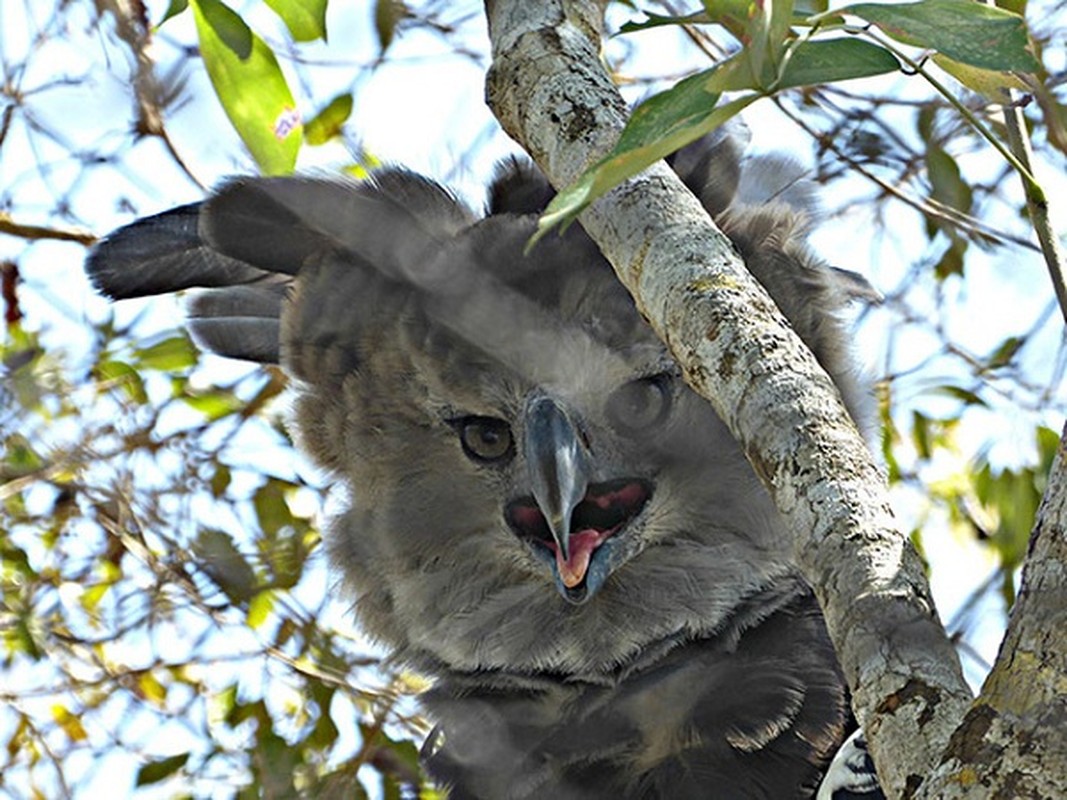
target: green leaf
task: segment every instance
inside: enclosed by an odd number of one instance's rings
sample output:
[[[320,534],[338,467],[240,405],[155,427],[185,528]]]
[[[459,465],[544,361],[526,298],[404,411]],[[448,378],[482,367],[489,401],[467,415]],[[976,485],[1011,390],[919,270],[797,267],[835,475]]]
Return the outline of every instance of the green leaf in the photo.
[[[230,391],[219,389],[199,393],[192,395],[182,395],[181,400],[189,406],[202,414],[206,421],[214,421],[244,410],[247,404]]]
[[[218,498],[222,496],[230,485],[232,477],[230,469],[225,465],[221,463],[214,464],[215,470],[210,480],[210,485],[212,496]]]
[[[996,0],[996,6],[1004,9],[1020,16],[1021,17],[1025,17],[1026,8],[1027,4],[1027,0]]]
[[[134,366],[138,369],[151,369],[165,371],[175,371],[185,369],[196,364],[197,352],[186,335],[177,335],[158,342],[145,348],[134,349]]]
[[[44,465],[44,461],[24,435],[17,433],[13,433],[3,441],[3,457],[2,461],[4,468],[3,473],[6,478],[28,474],[39,469]]]
[[[918,456],[924,460],[929,460],[932,454],[933,448],[931,442],[931,434],[929,420],[925,415],[917,411],[912,411],[912,438],[915,445]]]
[[[53,720],[57,723],[58,727],[64,731],[72,742],[79,742],[87,739],[88,735],[81,721],[80,715],[73,712],[66,706],[61,703],[54,703],[51,708],[52,716]]]
[[[234,544],[230,535],[222,531],[208,528],[201,530],[193,544],[193,548],[199,560],[201,568],[219,587],[232,602],[239,603],[249,600],[257,591],[258,581],[252,568]]]
[[[185,11],[188,6],[189,0],[170,0],[167,10],[165,12],[163,17],[158,24],[157,27],[162,25],[173,17]]]
[[[1011,362],[1017,352],[1026,342],[1025,337],[1012,336],[1007,338],[1000,344],[987,361],[986,368],[993,369],[1005,366]]]
[[[1014,89],[1022,91],[1028,91],[1028,85],[1012,73],[985,69],[961,63],[941,54],[935,54],[932,59],[938,66],[966,87],[996,102],[1003,102],[1002,89]]]
[[[945,150],[930,141],[926,155],[927,174],[931,184],[931,193],[934,198],[944,205],[966,214],[970,212],[973,202],[973,190],[962,178],[960,170],[955,160]]]
[[[990,70],[1035,72],[1041,67],[1032,52],[1024,19],[1008,11],[971,0],[924,0],[915,3],[893,4],[858,3],[839,9],[835,12],[855,15],[875,24],[887,35],[906,44],[935,50],[961,63]]]
[[[21,654],[29,657],[34,661],[40,661],[45,655],[38,644],[30,625],[30,621],[25,614],[20,614],[14,625],[8,624],[0,629],[0,639],[4,646],[4,652],[8,657],[4,659],[6,664],[10,664],[10,656]]]
[[[398,23],[407,15],[407,10],[402,0],[376,0],[374,11],[375,28],[379,44],[379,53],[384,54],[394,39]]]
[[[1038,428],[1036,436],[1039,459],[1039,473],[1047,477],[1060,444],[1060,436],[1058,432],[1052,429],[1043,426]],[[1044,486],[1041,493],[1044,494]]]
[[[293,523],[293,517],[288,505],[285,500],[283,485],[275,480],[269,480],[256,491],[253,497],[253,503],[259,524],[262,530],[269,536],[276,534],[284,526]]]
[[[283,20],[296,42],[311,41],[317,39],[327,40],[326,21],[327,0],[263,0],[267,5]]]
[[[730,61],[716,68],[684,79],[671,89],[648,99],[635,110],[611,153],[584,173],[574,184],[558,194],[549,205],[541,219],[534,240],[542,235],[554,225],[570,221],[588,205],[613,187],[669,154],[718,127],[760,97],[755,94],[740,97],[722,106],[716,107],[724,80],[717,71]]]
[[[974,406],[987,407],[988,405],[980,396],[973,391],[965,388],[953,385],[944,385],[934,388],[934,393],[947,395],[961,401],[968,406]]]
[[[120,387],[132,401],[140,405],[147,403],[148,399],[142,378],[135,368],[124,362],[118,361],[101,361],[94,370],[99,382],[113,384]]]
[[[944,251],[938,261],[934,266],[934,273],[938,281],[942,281],[952,275],[963,275],[964,271],[965,254],[968,246],[966,241],[952,232],[946,232],[949,239],[949,245]]]
[[[704,0],[703,4],[709,21],[722,26],[741,43],[747,46],[752,43],[753,26],[757,18],[762,15],[762,3],[757,3],[752,0]]]
[[[146,763],[138,771],[135,785],[142,786],[157,783],[167,778],[182,769],[190,757],[190,753],[185,753]]]
[[[302,127],[291,91],[269,46],[253,33],[239,16],[218,0],[193,0],[192,4],[203,60],[217,95],[228,117],[260,168],[265,174],[284,174],[293,171],[302,136]]]
[[[878,45],[853,38],[841,38],[826,40],[805,41],[798,44],[787,62],[777,85],[777,90],[835,82],[878,75],[898,70],[900,66],[896,58],[884,48]]]
[[[353,108],[353,98],[351,94],[346,92],[336,96],[328,103],[326,107],[310,120],[305,123],[304,130],[305,141],[311,145],[320,145],[341,134],[343,125],[351,115]]]
[[[251,598],[246,616],[246,623],[253,629],[257,629],[269,619],[270,615],[274,608],[274,592],[268,590],[258,592]]]
[[[628,34],[663,26],[707,23],[712,21],[705,12],[696,12],[687,15],[675,16],[660,15],[644,11],[645,21],[639,22],[626,22],[620,28],[620,34]]]

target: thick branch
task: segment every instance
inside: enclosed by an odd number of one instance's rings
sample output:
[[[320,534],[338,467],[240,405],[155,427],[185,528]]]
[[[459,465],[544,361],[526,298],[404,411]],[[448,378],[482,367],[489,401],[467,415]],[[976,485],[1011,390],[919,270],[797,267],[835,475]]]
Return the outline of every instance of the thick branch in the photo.
[[[605,253],[649,320],[682,367],[690,384],[709,400],[745,448],[751,462],[796,535],[796,553],[802,570],[817,592],[884,784],[897,796],[913,789],[932,769],[971,701],[955,654],[937,618],[920,563],[893,519],[881,473],[852,425],[831,382],[697,202],[662,163],[604,197],[582,216],[583,226]],[[611,147],[623,124],[625,105],[598,60],[601,12],[595,2],[496,0],[487,3],[494,58],[488,79],[488,101],[507,131],[526,148],[556,186],[566,185]]]

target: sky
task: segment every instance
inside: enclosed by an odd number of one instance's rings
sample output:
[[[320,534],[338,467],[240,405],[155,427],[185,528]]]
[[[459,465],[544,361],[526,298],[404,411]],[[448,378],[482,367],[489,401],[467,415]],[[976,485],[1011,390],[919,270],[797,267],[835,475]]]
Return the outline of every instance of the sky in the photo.
[[[254,170],[194,60],[184,72],[187,102],[171,110],[167,127],[193,178],[179,170],[157,139],[128,142],[129,99],[128,56],[98,25],[90,2],[74,3],[60,28],[47,28],[52,3],[35,0],[1,0],[0,55],[5,65],[28,64],[15,74],[33,125],[13,124],[0,150],[0,202],[34,223],[49,224],[58,200],[70,207],[70,218],[59,221],[100,235],[141,216],[197,199],[226,176]],[[329,16],[330,44],[302,48],[303,67],[282,59],[306,116],[340,91],[353,90],[356,101],[347,144],[305,151],[298,169],[323,173],[346,161],[357,146],[384,162],[401,164],[446,182],[476,206],[481,204],[480,189],[498,159],[518,149],[497,127],[483,100],[484,58],[453,54],[436,36],[417,32],[397,39],[387,61],[368,77],[358,70],[378,58],[367,3],[355,5],[365,13],[351,13],[351,4],[334,2]],[[859,179],[835,185],[833,196],[820,198],[826,221],[814,229],[811,242],[830,263],[862,273],[887,297],[905,297],[917,314],[941,314],[926,297],[941,292],[952,311],[938,322],[974,353],[987,353],[1007,336],[1026,332],[1047,313],[1051,291],[1039,256],[1020,248],[995,248],[972,259],[966,281],[951,279],[933,293],[929,284],[913,286],[912,264],[930,255],[916,213],[897,204],[888,208],[886,220],[872,217],[871,185]],[[76,362],[87,354],[85,326],[109,315],[108,303],[93,293],[81,270],[84,248],[69,243],[24,241],[0,235],[0,259],[19,259],[23,266],[25,323]],[[928,389],[960,373],[955,363],[929,359],[936,344],[929,329],[902,329],[899,316],[885,308],[861,313],[856,335],[856,353],[871,373],[908,373],[898,389],[930,414],[947,413],[950,401]],[[985,451],[996,462],[1013,467],[1033,457],[1030,433],[1036,416],[1058,431],[1067,395],[1054,386],[1045,410],[1011,412],[1011,401],[969,413],[959,432],[960,459]],[[924,539],[932,566],[932,586],[945,620],[996,567],[987,550],[934,518],[945,534]],[[694,52],[666,30],[608,42],[608,57],[635,47],[631,74],[677,75],[699,65]],[[801,164],[814,166],[808,138],[768,102],[760,102],[746,114],[753,153],[789,151]],[[1055,318],[1038,329],[1028,366],[1035,385],[1054,384],[1061,357],[1062,329]],[[155,54],[163,74],[196,38],[188,14],[169,22],[158,33]],[[986,596],[971,642],[986,663],[993,660],[1003,623],[997,596]],[[273,44],[281,43],[277,19],[259,2],[238,4],[250,24]],[[137,329],[145,335],[176,324],[181,312],[172,301],[155,301]],[[904,528],[921,518],[925,499],[902,487],[893,494]],[[960,153],[960,163],[975,180],[996,180],[999,172],[986,153]],[[1056,197],[1067,197],[1062,159],[1038,162],[1037,171]],[[484,52],[484,30],[476,4],[470,3],[471,17],[461,25],[473,50]],[[925,90],[914,78],[892,76],[878,85],[900,95],[922,97]],[[234,364],[214,359],[202,379],[236,374]],[[960,462],[947,457],[929,467],[930,477],[953,474]],[[114,311],[120,324],[143,314],[144,304],[127,304]],[[113,170],[84,170],[85,163],[102,154],[114,159]],[[964,658],[968,679],[977,686],[983,675],[981,661]],[[647,88],[637,83],[623,88],[629,100],[638,101]],[[150,17],[160,19],[165,2],[149,2]],[[1021,231],[1021,222],[1000,215],[997,223]],[[1067,230],[1067,217],[1058,205],[1054,225]],[[902,114],[899,135],[916,136]],[[879,235],[879,222],[902,235]],[[311,473],[306,464],[278,466]],[[856,92],[870,87],[867,82],[855,82]],[[339,623],[344,608],[333,609]]]

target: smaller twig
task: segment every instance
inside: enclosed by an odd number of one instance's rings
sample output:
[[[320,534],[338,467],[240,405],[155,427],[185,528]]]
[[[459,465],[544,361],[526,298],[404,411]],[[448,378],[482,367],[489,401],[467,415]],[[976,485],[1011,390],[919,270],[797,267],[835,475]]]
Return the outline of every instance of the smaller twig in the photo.
[[[42,240],[49,239],[76,242],[88,246],[94,244],[99,237],[89,232],[73,228],[69,229],[42,226],[18,222],[5,212],[0,212],[0,233],[31,240]]]
[[[1026,173],[1020,172],[1028,212],[1042,251],[1055,291],[1061,312],[1067,323],[1067,281],[1064,274],[1064,255],[1051,224],[1049,209],[1049,200],[1040,186],[1032,176],[1032,151],[1029,139],[1026,135],[1022,107],[1013,100],[1011,89],[1003,89],[1004,102],[1003,113],[1009,145],[1016,158],[1026,169]]]

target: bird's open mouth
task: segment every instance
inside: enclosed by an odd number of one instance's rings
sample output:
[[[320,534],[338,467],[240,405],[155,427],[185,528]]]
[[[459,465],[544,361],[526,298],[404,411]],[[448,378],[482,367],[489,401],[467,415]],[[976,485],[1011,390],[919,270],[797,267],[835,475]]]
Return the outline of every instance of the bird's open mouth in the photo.
[[[653,493],[651,484],[644,480],[626,478],[590,485],[583,500],[576,505],[571,515],[568,538],[569,558],[564,558],[544,516],[533,497],[521,497],[511,502],[505,512],[506,521],[519,538],[533,544],[535,551],[553,565],[561,591],[567,599],[573,602],[582,602],[587,596],[587,579],[602,545],[627,526],[642,510]]]

